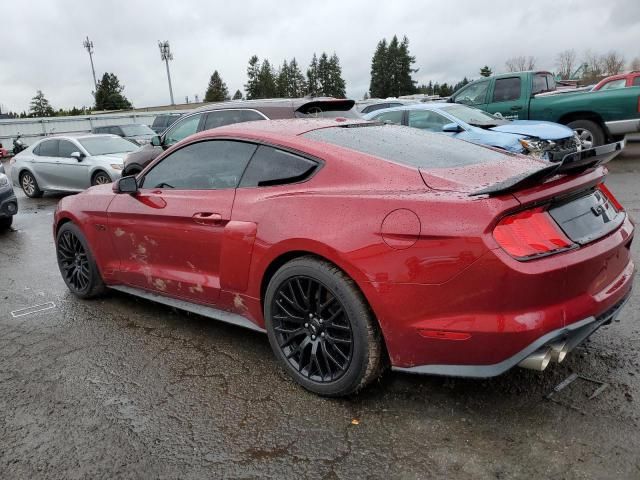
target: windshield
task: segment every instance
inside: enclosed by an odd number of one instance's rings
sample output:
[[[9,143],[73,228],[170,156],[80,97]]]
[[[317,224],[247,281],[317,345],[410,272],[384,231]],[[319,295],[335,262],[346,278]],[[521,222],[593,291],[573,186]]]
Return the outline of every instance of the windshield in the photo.
[[[492,127],[509,123],[508,121],[500,119],[490,114],[480,110],[462,105],[454,104],[454,105],[443,107],[442,110],[462,121],[468,124],[479,127]]]
[[[155,135],[155,132],[145,125],[139,124],[141,125],[124,125],[120,127],[123,132],[125,136],[130,136],[151,135]]]
[[[80,143],[90,155],[100,155],[131,152],[137,149],[138,146],[129,141],[117,136],[98,136],[83,138],[78,140]]]

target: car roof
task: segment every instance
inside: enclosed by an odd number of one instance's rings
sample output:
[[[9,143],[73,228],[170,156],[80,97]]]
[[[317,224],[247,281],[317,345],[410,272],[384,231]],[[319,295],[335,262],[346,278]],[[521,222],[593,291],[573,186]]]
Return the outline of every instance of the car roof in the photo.
[[[265,135],[269,137],[292,138],[299,136],[310,131],[326,128],[337,127],[355,127],[362,124],[370,124],[374,122],[358,119],[334,118],[336,119],[303,118],[301,119],[288,119],[244,122],[218,127],[214,129],[206,130],[188,138],[192,140],[201,140],[213,138],[224,137],[244,136],[253,138]]]
[[[109,137],[122,138],[117,135],[111,134],[104,134],[82,133],[76,134],[67,134],[53,135],[42,138],[37,142],[40,142],[45,140],[52,139],[79,140],[87,138],[105,137]]]
[[[307,103],[322,101],[323,102],[339,102],[350,101],[347,99],[340,99],[332,97],[305,97],[301,98],[278,98],[266,99],[244,100],[235,100],[220,102],[210,103],[193,110],[190,113],[215,110],[241,108],[258,109],[262,107],[274,107],[291,108],[294,110]]]
[[[379,109],[368,113],[364,115],[367,117],[377,115],[382,113],[395,111],[416,110],[439,110],[446,107],[449,107],[460,104],[455,104],[444,102],[431,102],[427,103],[414,103],[393,107],[383,109]]]

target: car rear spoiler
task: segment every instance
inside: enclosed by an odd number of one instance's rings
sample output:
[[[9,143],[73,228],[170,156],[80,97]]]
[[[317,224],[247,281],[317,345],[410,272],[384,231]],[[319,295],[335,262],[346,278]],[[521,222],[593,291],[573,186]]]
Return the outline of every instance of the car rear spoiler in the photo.
[[[624,147],[624,141],[621,141],[575,152],[567,155],[560,162],[552,164],[541,169],[517,175],[469,194],[469,196],[490,195],[490,196],[507,193],[518,190],[541,183],[545,180],[559,174],[574,174],[606,164],[618,155]]]

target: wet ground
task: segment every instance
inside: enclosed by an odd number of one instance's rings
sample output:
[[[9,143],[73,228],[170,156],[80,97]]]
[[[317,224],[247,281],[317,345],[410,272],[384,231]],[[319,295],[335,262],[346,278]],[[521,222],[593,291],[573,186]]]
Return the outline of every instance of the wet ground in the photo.
[[[58,273],[51,234],[52,213],[59,196],[30,200],[19,193],[20,213],[15,219],[14,230],[0,236],[0,478],[331,478],[640,478],[640,287],[614,324],[603,328],[561,365],[552,365],[543,374],[517,369],[495,379],[481,381],[414,376],[391,373],[353,399],[323,400],[295,386],[276,364],[265,336],[113,292],[101,300],[81,301],[69,294]],[[640,218],[640,143],[635,143],[613,162],[608,183],[634,218]],[[581,376],[549,401],[543,397],[574,372]],[[15,310],[42,304],[50,309],[14,317]],[[632,246],[636,263],[640,263],[640,241]]]

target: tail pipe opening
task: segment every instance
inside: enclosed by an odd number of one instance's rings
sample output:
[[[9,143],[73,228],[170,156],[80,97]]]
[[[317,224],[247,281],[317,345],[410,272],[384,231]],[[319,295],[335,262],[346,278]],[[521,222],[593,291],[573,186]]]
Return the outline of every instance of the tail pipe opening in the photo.
[[[531,354],[523,360],[518,364],[520,367],[534,370],[541,371],[545,370],[552,358],[552,350],[548,345],[537,350]]]

